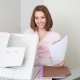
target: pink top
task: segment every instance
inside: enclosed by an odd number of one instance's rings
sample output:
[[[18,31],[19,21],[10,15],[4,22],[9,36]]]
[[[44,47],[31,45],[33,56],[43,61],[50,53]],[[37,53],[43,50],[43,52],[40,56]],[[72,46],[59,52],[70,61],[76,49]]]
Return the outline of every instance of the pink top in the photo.
[[[53,44],[55,43],[53,42],[60,40],[61,38],[61,37],[58,33],[51,29],[51,30],[47,32],[45,36],[38,44],[37,50],[36,59],[35,66],[39,66],[44,65],[52,66],[53,65],[50,54],[49,49],[48,47]],[[23,33],[28,34],[37,34],[38,36],[37,30],[35,33],[32,29],[28,29]]]

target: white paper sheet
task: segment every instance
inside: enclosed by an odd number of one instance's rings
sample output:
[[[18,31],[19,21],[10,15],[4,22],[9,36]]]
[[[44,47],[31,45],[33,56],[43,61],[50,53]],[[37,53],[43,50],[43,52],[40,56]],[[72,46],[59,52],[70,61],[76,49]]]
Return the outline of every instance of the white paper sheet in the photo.
[[[52,59],[53,65],[56,65],[63,60],[64,60],[67,48],[68,42],[68,36],[66,35],[63,39],[56,43],[50,46],[49,47],[50,54]]]

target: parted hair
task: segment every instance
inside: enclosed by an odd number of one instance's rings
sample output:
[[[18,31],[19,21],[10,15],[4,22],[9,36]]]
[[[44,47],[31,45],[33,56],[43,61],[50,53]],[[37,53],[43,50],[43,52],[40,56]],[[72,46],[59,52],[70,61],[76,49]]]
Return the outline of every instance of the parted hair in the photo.
[[[52,28],[53,22],[51,15],[47,7],[43,5],[39,5],[35,7],[32,14],[31,19],[30,25],[33,30],[36,31],[37,25],[35,23],[35,12],[37,11],[41,11],[45,14],[46,22],[45,27],[46,31],[48,31]]]

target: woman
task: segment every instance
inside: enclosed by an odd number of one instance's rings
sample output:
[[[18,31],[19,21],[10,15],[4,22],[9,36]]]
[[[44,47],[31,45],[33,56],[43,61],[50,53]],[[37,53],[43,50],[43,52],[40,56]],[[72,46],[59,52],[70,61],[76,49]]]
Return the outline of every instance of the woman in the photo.
[[[46,6],[42,5],[39,5],[35,7],[33,11],[30,24],[31,28],[26,30],[24,33],[27,34],[38,34],[39,38],[39,44],[38,42],[37,52],[35,66],[39,66],[44,65],[53,66],[54,62],[53,63],[50,55],[49,48],[48,47],[53,44],[54,44],[59,41],[60,41],[61,37],[56,31],[52,30],[52,28],[53,22],[49,11]],[[60,64],[57,65],[61,66],[64,66],[65,62],[64,60],[58,63]]]

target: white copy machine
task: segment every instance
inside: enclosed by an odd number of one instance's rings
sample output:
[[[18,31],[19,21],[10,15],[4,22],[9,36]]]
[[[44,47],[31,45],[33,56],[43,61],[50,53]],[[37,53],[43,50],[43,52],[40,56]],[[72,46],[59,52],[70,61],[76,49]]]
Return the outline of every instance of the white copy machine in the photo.
[[[15,79],[19,80],[17,79],[28,80],[33,80],[37,74],[39,70],[38,68],[37,70],[33,68],[35,67],[34,66],[35,60],[36,52],[38,40],[38,35],[34,35],[22,34],[14,34],[16,33],[11,34],[3,32],[0,32],[0,45],[1,43],[0,48],[0,77],[2,78],[11,79]],[[35,73],[35,75],[33,76],[33,70],[35,70],[37,71],[34,71]]]

